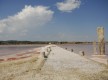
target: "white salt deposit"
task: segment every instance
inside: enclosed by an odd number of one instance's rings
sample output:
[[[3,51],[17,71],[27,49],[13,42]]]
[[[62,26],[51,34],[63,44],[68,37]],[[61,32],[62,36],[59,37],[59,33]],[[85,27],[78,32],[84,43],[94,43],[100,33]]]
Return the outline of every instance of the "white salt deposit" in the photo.
[[[38,75],[42,76],[41,77],[41,78],[38,77],[35,79],[40,80],[96,80],[94,79],[100,80],[108,80],[108,76],[106,76],[105,75],[106,74],[108,75],[108,68],[106,67],[105,66],[105,65],[98,63],[88,59],[81,56],[72,52],[66,50],[56,46],[57,47],[52,47],[52,49],[51,47],[52,51],[49,56],[42,69]],[[104,75],[104,71],[106,71],[106,72]],[[103,78],[104,76],[104,79]]]

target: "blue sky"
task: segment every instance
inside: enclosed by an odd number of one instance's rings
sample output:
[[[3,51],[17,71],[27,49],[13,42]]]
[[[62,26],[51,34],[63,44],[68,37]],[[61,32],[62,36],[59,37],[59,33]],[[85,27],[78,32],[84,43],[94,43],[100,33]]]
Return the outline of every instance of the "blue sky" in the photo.
[[[100,26],[103,26],[105,30],[105,38],[107,42],[108,40],[108,35],[107,37],[108,31],[108,0],[0,0],[0,40],[22,40],[41,41],[48,41],[52,40],[53,41],[92,41],[97,40],[97,37],[96,28]]]

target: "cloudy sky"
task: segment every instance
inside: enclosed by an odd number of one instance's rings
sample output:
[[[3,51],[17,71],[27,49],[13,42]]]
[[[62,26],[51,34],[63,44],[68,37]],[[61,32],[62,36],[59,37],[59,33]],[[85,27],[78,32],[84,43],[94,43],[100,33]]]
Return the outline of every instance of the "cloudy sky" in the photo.
[[[105,30],[105,38],[107,42],[108,40],[108,0],[0,0],[0,40],[21,40],[40,41],[51,41],[49,40],[56,41],[92,41],[97,40],[97,37],[96,28],[100,26],[103,26]]]

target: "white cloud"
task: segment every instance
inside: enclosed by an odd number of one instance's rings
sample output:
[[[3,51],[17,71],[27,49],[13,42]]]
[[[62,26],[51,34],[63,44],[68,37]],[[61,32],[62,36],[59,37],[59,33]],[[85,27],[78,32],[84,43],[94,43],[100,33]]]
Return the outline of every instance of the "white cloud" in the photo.
[[[81,1],[79,0],[66,0],[63,2],[59,2],[56,4],[58,9],[61,11],[66,12],[70,12],[74,10],[75,9],[80,7]]]
[[[33,6],[35,7],[29,6],[25,6],[24,10],[23,8],[22,11],[19,12],[13,16],[10,16],[7,18],[0,20],[0,34],[9,34],[7,35],[15,33],[13,34],[16,34],[20,33],[21,35],[21,32],[24,36],[25,34],[26,33],[31,29],[34,28],[32,29],[36,29],[38,27],[43,25],[47,23],[52,19],[53,15],[54,12],[48,9],[50,8],[43,6]]]

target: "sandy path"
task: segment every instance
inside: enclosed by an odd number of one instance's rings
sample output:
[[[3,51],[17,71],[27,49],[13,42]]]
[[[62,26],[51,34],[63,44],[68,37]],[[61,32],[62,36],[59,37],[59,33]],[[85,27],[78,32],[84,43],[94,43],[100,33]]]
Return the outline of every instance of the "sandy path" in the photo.
[[[36,80],[108,80],[108,69],[105,65],[98,63],[95,62],[87,59],[76,54],[65,50],[59,47],[52,47],[52,51],[49,56],[45,64],[39,74],[37,74]]]

